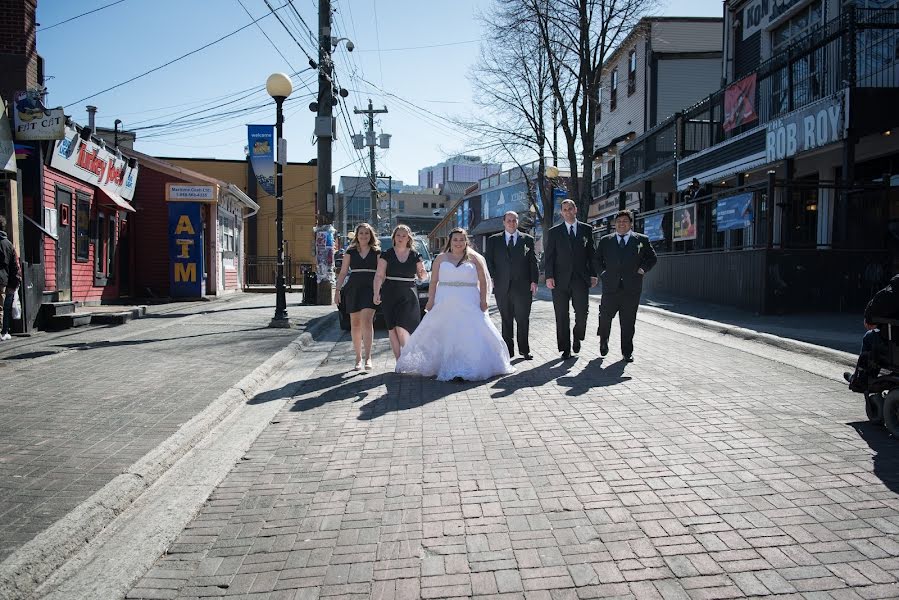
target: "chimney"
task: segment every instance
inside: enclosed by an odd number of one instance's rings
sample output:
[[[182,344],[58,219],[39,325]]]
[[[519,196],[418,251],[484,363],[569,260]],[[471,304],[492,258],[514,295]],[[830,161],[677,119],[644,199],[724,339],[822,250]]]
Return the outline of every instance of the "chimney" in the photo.
[[[35,29],[35,18],[38,0],[0,0],[0,74],[0,95],[5,101],[12,103],[14,92],[37,88],[43,85],[43,69],[42,60],[37,51]]]
[[[97,107],[91,105],[87,105],[86,108],[88,115],[88,125],[90,129],[91,133],[96,132],[95,121],[96,114],[97,110]]]

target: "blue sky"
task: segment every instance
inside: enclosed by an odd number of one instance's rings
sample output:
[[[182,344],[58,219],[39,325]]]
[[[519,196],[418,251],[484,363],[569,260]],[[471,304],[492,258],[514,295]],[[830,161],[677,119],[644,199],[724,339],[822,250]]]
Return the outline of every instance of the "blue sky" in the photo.
[[[50,26],[79,14],[110,4],[115,0],[40,0],[38,6],[38,51],[44,57],[50,106],[66,105],[66,113],[80,123],[87,123],[86,104],[98,106],[97,125],[111,128],[117,117],[126,129],[169,123],[177,118],[194,118],[229,111],[246,111],[200,123],[182,131],[163,128],[138,130],[137,150],[157,156],[243,158],[247,123],[273,123],[275,106],[263,89],[269,73],[298,71],[309,67],[307,58],[262,0],[127,0],[57,27]],[[391,149],[377,153],[377,169],[409,184],[417,183],[417,171],[466,148],[465,134],[434,115],[467,115],[473,110],[467,72],[477,58],[481,27],[474,14],[490,5],[492,0],[331,0],[336,10],[334,35],[351,38],[356,48],[350,55],[342,45],[335,54],[338,82],[349,91],[346,119],[338,113],[338,137],[333,156],[335,186],[340,175],[360,175],[359,154],[351,149],[347,121],[357,133],[362,130],[362,116],[351,114],[354,107],[364,108],[371,97],[377,109],[386,105],[390,113],[376,119],[377,131],[392,134]],[[285,134],[290,161],[306,161],[316,156],[308,94],[317,87],[314,72],[309,70],[297,76],[293,94],[285,107]],[[317,0],[292,0],[301,19],[288,7],[277,11],[307,53],[317,58],[307,27],[317,28]],[[660,5],[657,14],[677,16],[721,16],[721,2],[714,0],[671,0]],[[221,42],[141,78],[89,99],[83,98],[130,79],[234,31],[269,13],[266,17]],[[219,105],[223,106],[189,117],[184,115]],[[276,10],[286,0],[267,0]]]

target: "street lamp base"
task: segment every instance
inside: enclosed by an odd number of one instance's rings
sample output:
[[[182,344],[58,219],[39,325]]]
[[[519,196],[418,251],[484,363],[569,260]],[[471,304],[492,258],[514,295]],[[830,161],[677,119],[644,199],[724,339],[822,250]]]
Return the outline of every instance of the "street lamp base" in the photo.
[[[268,326],[270,328],[291,328],[292,326],[289,317],[277,318],[272,318]]]

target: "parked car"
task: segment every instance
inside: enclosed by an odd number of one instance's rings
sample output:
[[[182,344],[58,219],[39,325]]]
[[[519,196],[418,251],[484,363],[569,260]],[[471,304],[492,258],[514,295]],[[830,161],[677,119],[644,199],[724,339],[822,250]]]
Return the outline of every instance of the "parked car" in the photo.
[[[427,302],[431,268],[432,268],[432,256],[427,247],[427,239],[421,236],[413,236],[415,250],[416,250],[422,258],[425,269],[428,274],[425,280],[417,282],[417,293],[419,300],[421,314],[424,315],[424,308]],[[337,306],[341,330],[350,331],[350,320],[349,315],[346,311],[343,300],[343,294],[341,294],[341,301]],[[379,236],[382,252],[392,248],[392,238],[389,236]],[[383,322],[382,308],[376,306],[375,319],[376,325]],[[348,274],[344,287],[352,275]]]

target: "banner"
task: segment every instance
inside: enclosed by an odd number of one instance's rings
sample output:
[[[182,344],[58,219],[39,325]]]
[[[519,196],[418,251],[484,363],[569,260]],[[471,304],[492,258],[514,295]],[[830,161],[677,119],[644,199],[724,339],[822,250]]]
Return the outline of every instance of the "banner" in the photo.
[[[274,125],[248,125],[248,149],[251,165],[261,188],[268,194],[272,196],[276,195],[275,184],[274,147]]]
[[[664,213],[645,217],[644,222],[644,234],[648,237],[651,242],[665,239],[665,234],[663,228]]]
[[[745,124],[759,120],[755,110],[757,79],[757,75],[754,73],[738,81],[725,89],[724,102],[724,119],[722,125],[723,131],[728,132]]]
[[[677,242],[681,241],[692,240],[696,238],[696,203],[674,208],[672,222],[672,241]]]
[[[745,193],[734,196],[718,200],[716,207],[716,227],[718,231],[734,230],[741,229],[751,226],[752,222],[752,205],[753,193]]]
[[[78,131],[72,127],[66,127],[65,137],[55,142],[50,159],[50,167],[70,175],[82,181],[101,188],[129,200],[133,198],[138,172],[137,162],[126,161],[120,154],[111,152],[106,147],[81,138]]]
[[[202,237],[203,225],[200,204],[191,202],[176,202],[168,204],[169,217],[168,222],[170,269],[170,297],[194,297],[198,298],[203,296],[203,256]]]
[[[47,109],[43,103],[44,89],[37,89],[16,92],[13,103],[13,109],[15,128],[15,138],[22,141],[41,140],[58,140],[64,137],[66,119],[63,108]]]

